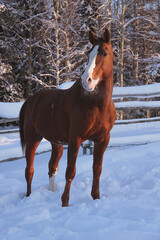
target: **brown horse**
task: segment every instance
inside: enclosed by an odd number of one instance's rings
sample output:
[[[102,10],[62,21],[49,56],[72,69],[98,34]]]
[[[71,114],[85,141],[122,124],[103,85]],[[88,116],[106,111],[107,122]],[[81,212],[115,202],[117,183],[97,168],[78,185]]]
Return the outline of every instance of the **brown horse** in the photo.
[[[109,142],[110,136],[110,132],[114,124],[116,116],[116,112],[114,104],[112,101],[113,79],[113,54],[110,39],[110,34],[108,29],[106,29],[102,38],[97,39],[91,31],[89,33],[89,40],[93,46],[89,53],[89,61],[85,71],[79,81],[76,81],[72,87],[66,90],[55,89],[49,90],[43,90],[28,98],[23,105],[20,112],[20,134],[22,147],[23,151],[25,148],[26,166],[25,175],[27,183],[27,196],[31,195],[31,186],[34,170],[33,163],[36,150],[43,137],[52,143],[52,151],[51,158],[49,162],[49,172],[50,188],[55,189],[55,177],[58,168],[58,164],[63,152],[63,144],[68,144],[68,159],[66,173],[66,183],[62,198],[62,206],[68,206],[69,200],[69,195],[71,183],[74,178],[76,171],[76,161],[79,148],[82,142],[88,139],[94,142],[93,176],[93,181],[91,194],[94,199],[100,199],[99,187],[99,183],[102,167],[103,155]]]

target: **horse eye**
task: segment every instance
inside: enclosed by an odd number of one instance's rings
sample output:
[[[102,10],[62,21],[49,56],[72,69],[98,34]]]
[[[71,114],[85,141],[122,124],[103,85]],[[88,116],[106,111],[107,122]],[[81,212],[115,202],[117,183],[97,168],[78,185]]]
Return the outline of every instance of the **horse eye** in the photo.
[[[105,53],[104,51],[103,56],[106,57],[107,55],[106,51]]]

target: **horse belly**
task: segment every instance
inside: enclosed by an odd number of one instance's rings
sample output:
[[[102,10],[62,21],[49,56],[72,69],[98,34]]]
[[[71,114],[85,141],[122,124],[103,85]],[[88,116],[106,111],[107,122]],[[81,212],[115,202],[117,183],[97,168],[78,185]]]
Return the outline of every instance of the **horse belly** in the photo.
[[[47,110],[47,108],[42,112],[36,118],[35,123],[37,131],[47,140],[53,143],[58,144],[66,144],[68,141],[68,125],[67,117],[63,108],[62,108]]]
[[[61,127],[56,124],[57,123],[53,124],[55,123],[49,124],[49,122],[47,128],[44,129],[42,126],[39,126],[37,129],[42,136],[47,140],[53,143],[58,144],[67,144],[68,140],[68,134],[66,130],[67,129],[64,129],[61,125]]]

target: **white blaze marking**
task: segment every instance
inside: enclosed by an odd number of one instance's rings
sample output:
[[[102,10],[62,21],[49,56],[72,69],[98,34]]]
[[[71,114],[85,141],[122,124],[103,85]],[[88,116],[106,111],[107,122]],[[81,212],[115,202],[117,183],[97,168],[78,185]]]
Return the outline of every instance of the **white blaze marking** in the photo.
[[[56,185],[55,180],[57,172],[56,170],[55,174],[52,175],[52,177],[49,177],[49,187],[48,187],[50,191],[51,191],[55,192],[56,190]]]
[[[93,91],[97,84],[99,80],[100,79],[92,79],[92,75],[95,67],[96,66],[95,61],[96,63],[96,57],[98,53],[98,50],[99,46],[95,46],[91,53],[89,55],[89,62],[87,66],[85,71],[81,77],[82,79],[82,84],[84,88],[88,91]],[[88,81],[89,78],[92,81]]]

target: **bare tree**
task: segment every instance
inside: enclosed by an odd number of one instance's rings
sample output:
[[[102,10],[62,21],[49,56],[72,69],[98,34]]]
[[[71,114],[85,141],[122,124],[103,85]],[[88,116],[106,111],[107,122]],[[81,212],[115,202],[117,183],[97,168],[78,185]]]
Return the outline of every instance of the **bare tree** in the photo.
[[[87,59],[86,52],[91,47],[88,41],[88,31],[91,27],[93,31],[101,33],[104,28],[109,27],[111,31],[112,44],[114,51],[114,84],[121,86],[147,84],[159,81],[160,69],[159,42],[160,34],[159,30],[160,8],[158,0],[133,0],[95,0],[97,1],[89,0],[64,0],[35,0],[12,2],[8,0],[4,0],[0,5],[0,15],[1,19],[0,26],[0,48],[1,52],[0,67],[2,69],[0,77],[2,79],[0,88],[3,96],[1,99],[17,100],[27,96],[42,88],[51,87],[66,81],[70,81],[79,79],[84,70]]]

